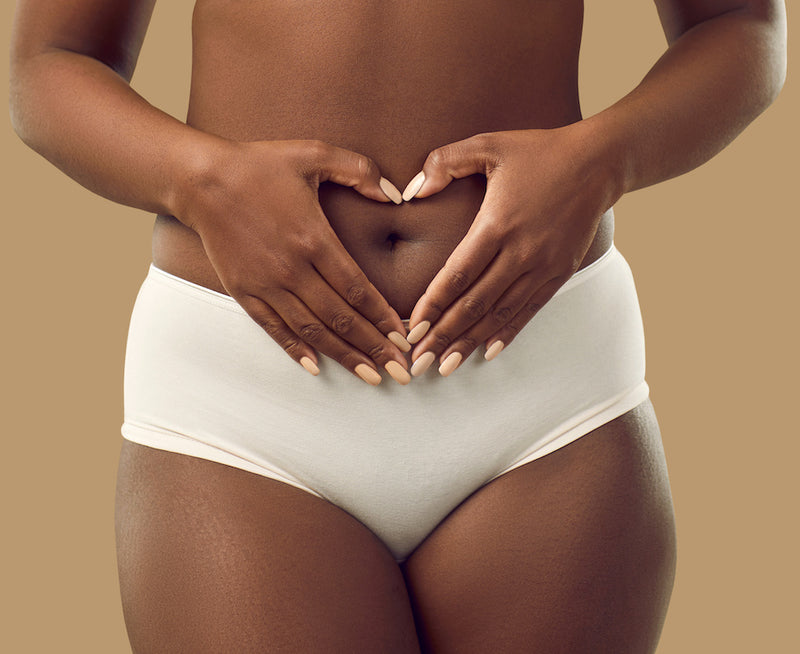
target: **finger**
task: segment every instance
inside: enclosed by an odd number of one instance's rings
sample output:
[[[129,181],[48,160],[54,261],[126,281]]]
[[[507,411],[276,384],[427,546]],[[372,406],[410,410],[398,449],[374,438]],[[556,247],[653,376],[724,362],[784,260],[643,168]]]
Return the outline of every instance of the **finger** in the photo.
[[[306,280],[303,286],[303,302],[338,338],[346,342],[371,359],[379,370],[384,368],[398,383],[405,384],[410,381],[405,358],[395,344],[380,332],[368,321],[339,297],[331,287],[322,278],[318,277]]]
[[[415,349],[415,354],[431,350],[437,357],[453,350],[452,345],[459,339],[469,341],[468,330],[492,311],[496,302],[520,276],[519,270],[515,270],[514,262],[507,257],[503,259],[497,257],[487,266],[478,279],[453,302],[425,336],[418,343]],[[466,345],[461,351],[465,358],[480,342],[476,342],[470,346]],[[532,292],[529,288],[528,295]]]
[[[489,175],[498,164],[499,159],[491,134],[484,133],[440,147],[430,152],[420,172],[408,184],[402,194],[403,200],[408,201],[414,198],[424,198],[443,190],[453,179],[466,177],[478,173]]]
[[[363,155],[319,141],[310,141],[310,155],[317,174],[317,182],[330,181],[340,185],[350,187],[370,199],[381,202],[391,201],[398,205],[403,201],[400,191],[387,179],[382,177],[378,167],[372,159]]]
[[[535,273],[530,272],[521,276],[510,285],[483,317],[457,338],[455,338],[449,347],[441,353],[441,360],[445,362],[452,352],[460,352],[462,361],[466,360],[481,343],[488,343],[485,356],[489,361],[497,356],[506,344],[499,340],[488,341],[522,310],[539,286]]]
[[[382,334],[405,353],[411,349],[405,338],[406,330],[401,318],[374,286],[355,262],[338,239],[334,236],[324,241],[318,254],[311,263],[321,276],[346,302],[371,323]]]
[[[519,278],[498,300],[480,321],[455,340],[441,353],[439,371],[444,376],[449,376],[468,358],[480,343],[486,343],[485,359],[492,360],[511,342],[516,335],[554,295],[563,283],[564,279],[554,278],[542,285],[535,284],[535,273],[529,273]],[[412,375],[419,375],[423,365],[415,362],[411,369]],[[537,289],[532,294],[531,287]]]
[[[552,298],[566,280],[560,277],[550,280],[526,300],[520,309],[505,325],[486,340],[486,352],[484,356],[488,360],[492,360],[511,343],[520,332]]]
[[[319,374],[318,361],[316,354],[311,347],[300,339],[286,324],[275,311],[258,298],[251,296],[245,296],[237,300],[242,307],[254,321],[266,331],[268,335],[308,372],[315,376]]]
[[[286,324],[301,340],[314,348],[321,353],[333,359],[352,373],[370,385],[379,385],[382,379],[375,365],[368,357],[341,338],[328,327],[323,319],[318,316],[299,298],[289,291],[282,291],[271,299],[273,309],[279,314]]]
[[[408,339],[410,343],[414,344],[420,341],[433,323],[439,319],[453,302],[465,292],[497,256],[498,248],[496,239],[488,234],[483,222],[482,209],[465,236],[448,258],[444,265],[436,275],[412,311],[409,323],[410,329]]]

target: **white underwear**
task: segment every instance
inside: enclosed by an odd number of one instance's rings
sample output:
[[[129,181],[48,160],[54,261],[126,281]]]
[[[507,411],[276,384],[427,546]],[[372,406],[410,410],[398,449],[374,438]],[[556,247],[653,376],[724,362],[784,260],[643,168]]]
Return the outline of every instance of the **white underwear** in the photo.
[[[332,361],[321,357],[319,377],[310,376],[259,328],[232,298],[151,267],[136,300],[129,332],[125,369],[125,439],[144,445],[219,462],[296,486],[346,510],[375,533],[399,561],[405,559],[455,507],[477,489],[502,474],[564,446],[631,409],[647,398],[643,330],[633,278],[623,256],[614,248],[575,274],[496,359],[487,363],[477,351],[446,379],[434,367],[404,387],[387,378],[379,387],[369,386]]]

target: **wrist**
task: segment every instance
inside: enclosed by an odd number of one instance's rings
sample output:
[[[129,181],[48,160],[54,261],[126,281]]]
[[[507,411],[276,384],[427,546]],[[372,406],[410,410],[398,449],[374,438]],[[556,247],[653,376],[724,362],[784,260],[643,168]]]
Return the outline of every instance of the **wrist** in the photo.
[[[226,187],[225,179],[230,172],[232,158],[237,142],[189,128],[192,131],[173,148],[165,203],[171,215],[190,228],[195,229],[197,221],[204,212],[198,209]]]
[[[606,199],[607,208],[611,207],[622,195],[630,190],[629,184],[630,174],[629,154],[624,142],[610,120],[601,113],[568,126],[575,134],[581,155],[587,163],[590,181],[598,186]]]

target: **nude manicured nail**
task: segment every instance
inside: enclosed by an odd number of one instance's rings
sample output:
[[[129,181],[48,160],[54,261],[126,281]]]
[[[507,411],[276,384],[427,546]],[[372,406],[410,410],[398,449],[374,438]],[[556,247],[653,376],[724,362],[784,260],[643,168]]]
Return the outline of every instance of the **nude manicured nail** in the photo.
[[[504,343],[498,340],[493,343],[487,349],[485,353],[484,357],[486,361],[491,361],[502,351],[504,347]]]
[[[393,331],[387,334],[387,338],[403,352],[407,352],[411,350],[411,345],[406,339],[403,335],[395,331]]]
[[[376,386],[381,383],[381,377],[378,372],[366,364],[363,363],[356,366],[354,370],[359,377],[367,383],[371,385]]]
[[[320,373],[318,366],[308,357],[301,357],[300,363],[304,369],[308,371],[312,375],[316,376]]]
[[[406,187],[402,194],[402,200],[408,201],[415,197],[421,188],[425,181],[425,173],[421,171],[416,175],[415,175]]]
[[[401,364],[395,361],[389,361],[384,366],[387,371],[395,381],[402,385],[406,385],[411,381],[411,377],[408,372]]]
[[[410,371],[413,376],[420,376],[428,369],[435,359],[435,353],[428,351],[423,353],[420,357],[415,360],[411,367]]]
[[[447,377],[458,367],[462,360],[462,354],[458,352],[453,352],[449,355],[448,355],[439,367],[439,372],[442,376]]]
[[[379,183],[380,188],[389,199],[396,204],[401,204],[403,200],[402,194],[400,192],[388,179],[381,177]]]
[[[427,333],[431,325],[430,321],[425,320],[416,325],[409,333],[406,338],[407,342],[411,344],[415,344],[421,340],[423,336]]]

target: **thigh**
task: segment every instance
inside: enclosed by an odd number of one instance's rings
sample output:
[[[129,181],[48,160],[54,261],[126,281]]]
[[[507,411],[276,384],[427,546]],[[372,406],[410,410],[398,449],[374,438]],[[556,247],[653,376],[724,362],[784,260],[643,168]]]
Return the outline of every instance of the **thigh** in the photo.
[[[407,561],[404,570],[416,617],[423,652],[536,652],[540,654],[641,654],[655,650],[674,580],[675,544],[672,504],[657,423],[649,401],[560,450],[499,477],[466,500],[426,540]]]
[[[124,614],[132,646],[135,654],[229,652],[419,652],[409,601],[400,570],[388,551],[368,529],[337,507],[294,487],[225,465],[124,442],[120,461],[116,514],[119,571]]]

